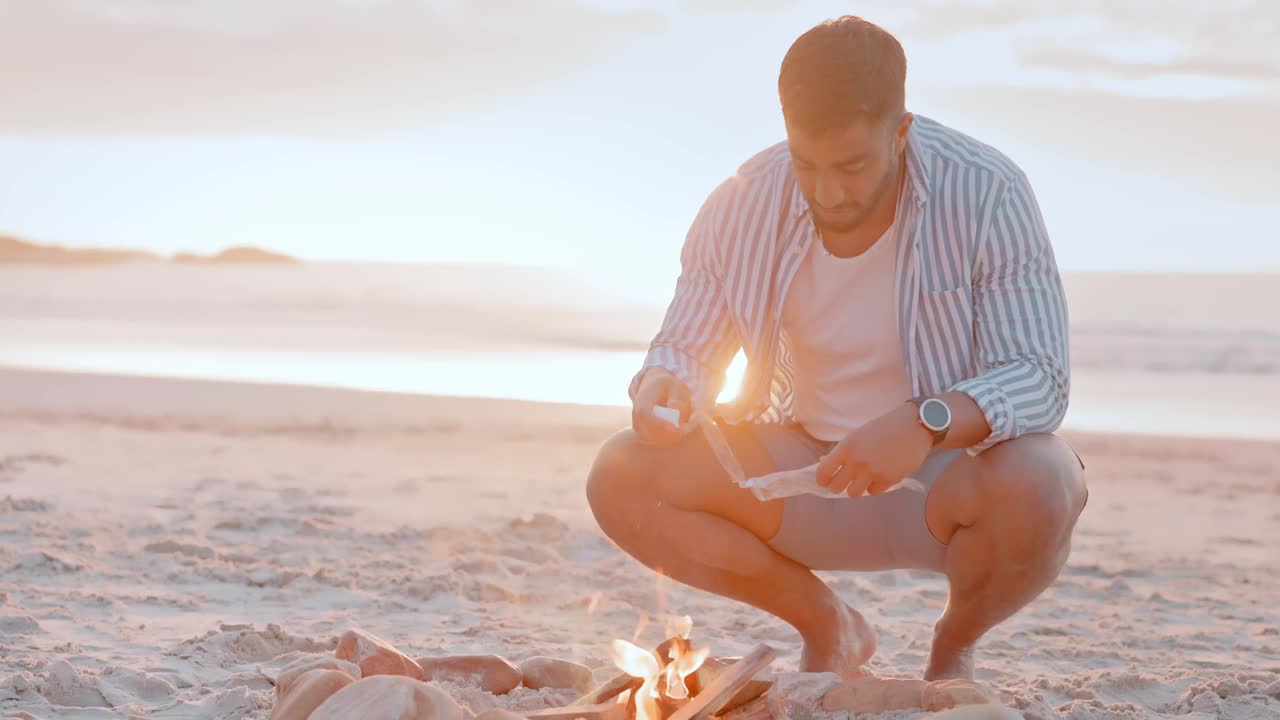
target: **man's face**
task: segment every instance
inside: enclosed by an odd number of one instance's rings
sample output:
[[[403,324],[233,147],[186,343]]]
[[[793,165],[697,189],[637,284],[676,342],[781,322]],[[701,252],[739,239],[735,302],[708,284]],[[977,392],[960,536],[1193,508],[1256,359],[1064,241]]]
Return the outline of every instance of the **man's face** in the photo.
[[[857,229],[890,191],[896,188],[901,155],[910,121],[909,114],[899,122],[858,120],[846,128],[814,134],[788,127],[788,139],[794,168],[799,185],[809,204],[815,225],[823,232],[846,233]]]

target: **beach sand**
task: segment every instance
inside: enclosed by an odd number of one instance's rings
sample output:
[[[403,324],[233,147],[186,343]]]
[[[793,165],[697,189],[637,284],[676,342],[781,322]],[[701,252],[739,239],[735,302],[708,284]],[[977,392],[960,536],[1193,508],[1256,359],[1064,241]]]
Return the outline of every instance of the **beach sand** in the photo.
[[[0,382],[0,718],[267,718],[275,695],[268,677],[302,652],[330,653],[349,627],[373,632],[413,656],[496,652],[516,662],[536,654],[568,658],[609,674],[608,643],[615,636],[651,646],[660,641],[666,614],[690,614],[696,641],[721,656],[743,654],[759,642],[779,648],[778,669],[795,669],[801,648],[792,629],[763,613],[658,578],[612,546],[593,524],[582,489],[586,470],[599,443],[628,421],[625,409],[399,395],[310,388],[114,377],[5,370]],[[1045,595],[982,639],[977,677],[1027,718],[1280,718],[1280,443],[1064,433],[1087,460],[1091,498],[1076,533],[1069,566]],[[823,575],[876,626],[881,648],[871,667],[880,676],[920,676],[932,627],[946,599],[945,578],[913,571]],[[530,709],[566,703],[575,692],[521,689],[503,697],[446,684],[455,698],[475,712],[496,706]],[[915,718],[925,713],[908,709],[880,717]]]

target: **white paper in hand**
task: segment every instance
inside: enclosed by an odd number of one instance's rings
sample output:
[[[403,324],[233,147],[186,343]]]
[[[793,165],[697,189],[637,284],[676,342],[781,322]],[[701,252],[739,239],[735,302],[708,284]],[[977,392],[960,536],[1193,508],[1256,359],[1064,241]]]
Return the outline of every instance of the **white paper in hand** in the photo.
[[[844,493],[836,493],[819,484],[816,479],[818,463],[806,467],[781,471],[761,476],[752,477],[739,484],[742,488],[750,490],[759,500],[764,501],[803,494],[811,494],[829,498],[843,497]]]
[[[652,414],[659,419],[675,427],[680,426],[680,418],[681,412],[677,409],[659,405],[653,408]]]
[[[810,494],[829,499],[848,497],[844,492],[834,492],[817,482],[818,463],[798,469],[786,470],[750,478],[738,483],[740,487],[750,490],[759,500],[764,501],[804,494]],[[924,486],[914,478],[906,478],[893,487],[913,487],[924,492]]]

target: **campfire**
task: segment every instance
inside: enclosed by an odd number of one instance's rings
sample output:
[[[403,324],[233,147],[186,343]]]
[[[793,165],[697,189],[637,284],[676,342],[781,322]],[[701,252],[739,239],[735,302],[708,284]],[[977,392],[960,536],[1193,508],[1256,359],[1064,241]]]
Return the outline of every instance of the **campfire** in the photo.
[[[692,650],[688,637],[692,624],[691,618],[686,617],[668,624],[667,658],[664,662],[659,653],[643,649],[624,640],[615,639],[611,647],[614,664],[627,675],[641,682],[638,688],[624,690],[620,698],[634,708],[634,720],[662,720],[666,714],[663,709],[690,698],[691,694],[686,680],[701,667],[710,654],[710,648]]]
[[[771,684],[754,678],[774,660],[776,652],[766,645],[759,646],[743,658],[730,660],[712,659],[709,647],[694,649],[689,637],[693,622],[687,616],[667,623],[667,640],[652,651],[617,638],[611,644],[611,658],[621,672],[568,706],[529,713],[529,720],[700,720],[733,710],[759,698]]]

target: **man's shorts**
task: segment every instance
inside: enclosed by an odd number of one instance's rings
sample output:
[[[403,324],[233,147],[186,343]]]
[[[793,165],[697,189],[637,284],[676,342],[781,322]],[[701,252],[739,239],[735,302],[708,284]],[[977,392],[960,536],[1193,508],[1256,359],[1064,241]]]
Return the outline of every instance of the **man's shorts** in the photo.
[[[833,499],[804,494],[785,498],[783,519],[779,532],[767,542],[775,551],[813,570],[873,571],[895,569],[921,569],[943,572],[947,546],[937,540],[927,528],[924,511],[927,494],[943,471],[963,450],[932,450],[912,476],[923,488],[906,483],[880,495]],[[836,444],[812,438],[798,423],[750,425],[751,431],[772,458],[776,470],[796,469],[817,463]]]

